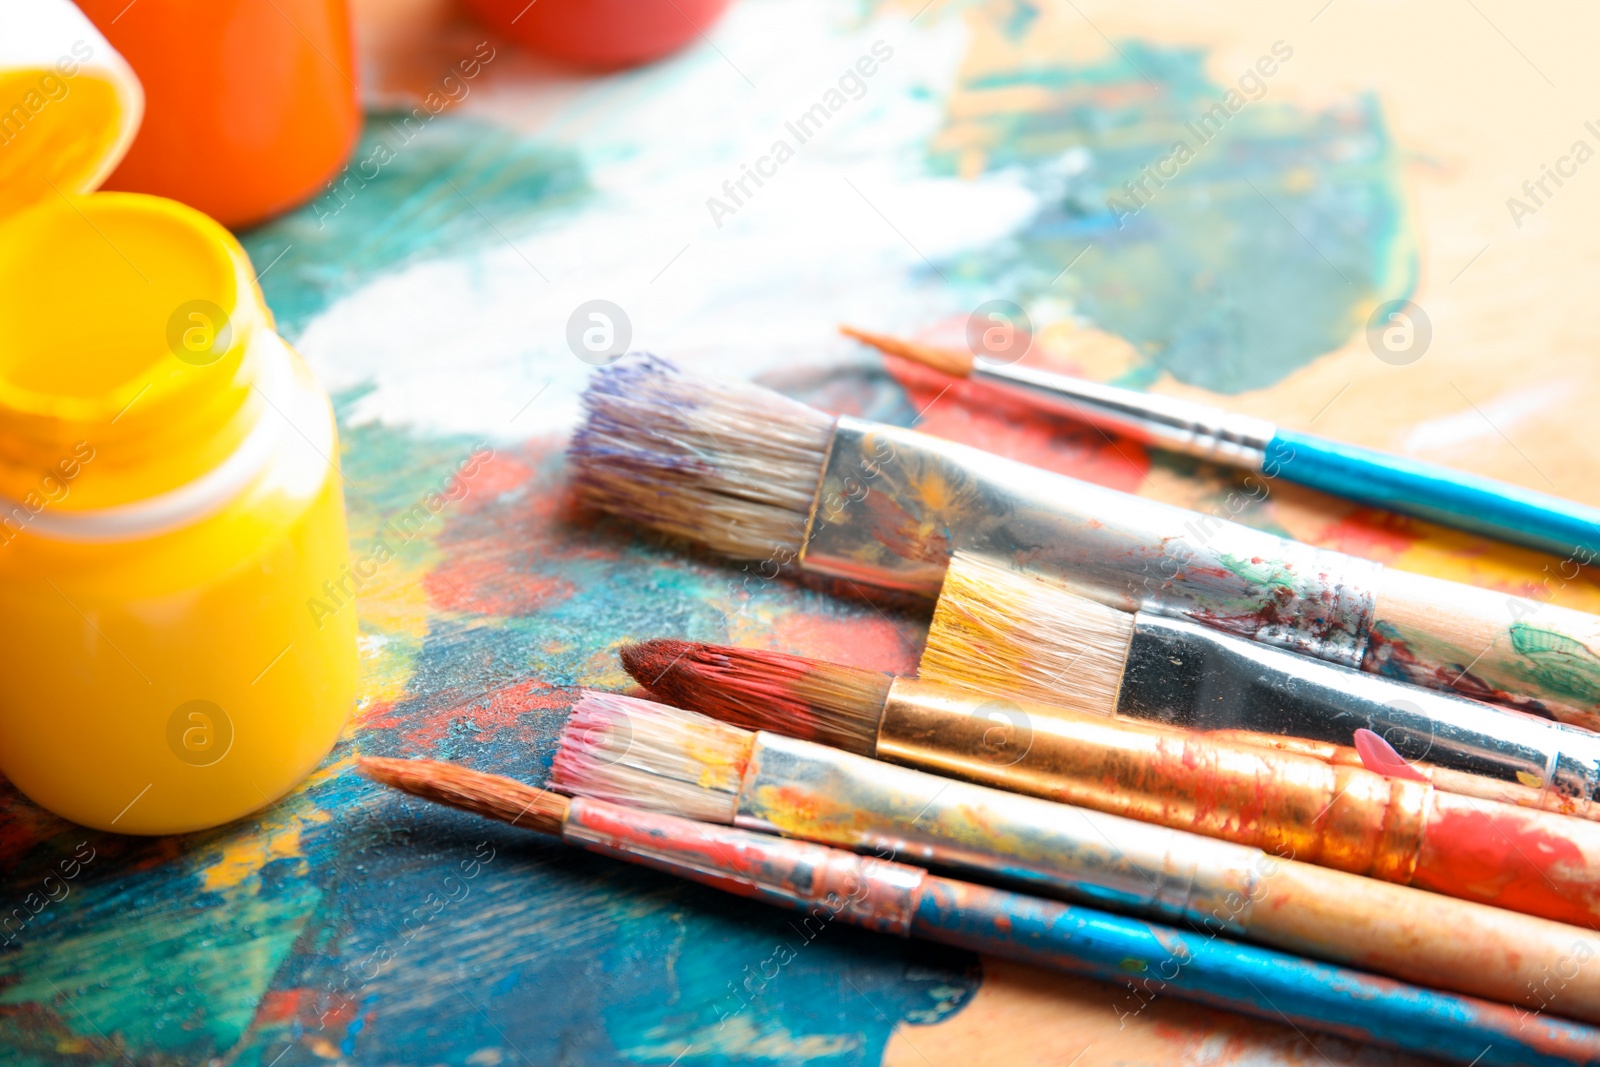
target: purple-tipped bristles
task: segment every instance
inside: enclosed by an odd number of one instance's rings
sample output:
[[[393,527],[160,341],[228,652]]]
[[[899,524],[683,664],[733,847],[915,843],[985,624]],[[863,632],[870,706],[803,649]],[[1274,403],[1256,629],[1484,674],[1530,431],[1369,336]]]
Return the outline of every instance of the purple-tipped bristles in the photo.
[[[740,559],[762,559],[787,550],[791,558],[800,548],[833,427],[833,417],[758,386],[694,377],[655,356],[640,354],[595,372],[583,398],[586,420],[573,439],[570,451],[580,496],[601,509],[704,544],[721,553]]]

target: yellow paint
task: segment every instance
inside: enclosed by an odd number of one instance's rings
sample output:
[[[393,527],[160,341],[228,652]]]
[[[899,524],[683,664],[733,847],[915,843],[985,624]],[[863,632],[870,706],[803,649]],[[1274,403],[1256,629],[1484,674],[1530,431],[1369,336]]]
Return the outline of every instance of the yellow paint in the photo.
[[[232,836],[218,841],[214,847],[199,854],[198,876],[201,886],[208,891],[216,892],[237,887],[258,875],[266,865],[276,860],[299,858],[303,869],[302,832],[309,826],[330,822],[333,814],[304,798],[307,789],[345,773],[355,766],[354,756],[320,768],[296,789],[297,799],[285,800],[274,817],[262,820],[253,834]]]
[[[178,202],[134,194],[85,194],[122,148],[137,117],[137,93],[85,65],[60,97],[33,112],[20,131],[0,147],[0,573],[0,771],[42,806],[84,825],[130,833],[171,833],[217,825],[264,806],[294,787],[331,749],[354,699],[356,615],[351,609],[319,618],[308,604],[348,560],[331,406],[303,363],[277,338],[244,249],[217,223]],[[33,50],[65,54],[83,34],[107,71],[126,67],[70,6],[44,3],[42,23],[77,18],[62,39]],[[238,454],[259,456],[201,508],[184,508],[182,494]],[[38,172],[41,151],[75,135],[82,152],[70,171]],[[48,67],[0,70],[0,92],[15,91]],[[173,505],[172,520],[155,522],[148,508],[157,497]],[[135,530],[110,524],[131,507],[147,524]]]

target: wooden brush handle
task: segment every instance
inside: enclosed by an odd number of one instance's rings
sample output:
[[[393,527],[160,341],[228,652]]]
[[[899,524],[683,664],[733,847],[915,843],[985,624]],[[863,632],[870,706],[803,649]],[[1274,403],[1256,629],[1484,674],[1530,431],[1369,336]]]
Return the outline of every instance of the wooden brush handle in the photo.
[[[1600,936],[1593,931],[1345,873],[1283,861],[1264,874],[1249,920],[1250,936],[1278,948],[1315,955],[1366,970],[1590,1022],[1600,1021]]]
[[[1426,827],[1411,878],[1413,886],[1582,927],[1600,928],[1600,824],[1433,791],[1430,797]]]
[[[1385,569],[1378,574],[1375,616],[1362,666],[1367,670],[1432,688],[1447,689],[1590,729],[1600,729],[1600,617],[1490,590],[1398,570]]]

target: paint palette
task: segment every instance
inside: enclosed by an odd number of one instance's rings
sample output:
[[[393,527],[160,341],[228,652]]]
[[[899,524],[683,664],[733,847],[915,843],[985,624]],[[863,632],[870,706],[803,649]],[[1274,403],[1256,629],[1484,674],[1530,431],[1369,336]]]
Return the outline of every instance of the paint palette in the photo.
[[[698,48],[616,79],[550,68],[427,1],[367,17],[372,95],[352,174],[303,209],[242,234],[279,325],[336,395],[355,565],[345,593],[361,619],[363,667],[359,708],[334,754],[303,788],[241,823],[180,839],[134,839],[77,830],[7,791],[0,848],[0,1044],[18,1065],[222,1058],[241,1067],[327,1063],[1017,1064],[1398,1062],[1358,1045],[838,926],[805,939],[783,914],[386,793],[353,772],[354,755],[430,756],[541,781],[578,687],[627,688],[614,648],[626,639],[663,635],[758,645],[894,671],[914,670],[927,618],[861,590],[770,582],[569,506],[561,455],[583,381],[621,338],[697,369],[761,379],[819,407],[865,415],[1382,561],[1594,611],[1600,603],[1590,575],[1535,555],[1282,488],[1257,499],[1218,470],[993,406],[912,370],[889,371],[833,333],[837,321],[963,335],[968,313],[989,298],[1016,300],[1036,325],[1034,361],[1102,380],[1193,395],[1348,441],[1401,450],[1592,501],[1588,413],[1600,399],[1583,278],[1596,210],[1578,173],[1530,217],[1509,218],[1503,201],[1585,132],[1551,102],[1599,77],[1577,52],[1595,15],[1573,8],[1539,22],[1498,8],[1448,27],[1371,0],[1308,7],[997,3],[968,8],[746,0]],[[1364,326],[1376,305],[1405,297],[1432,317],[1435,341],[1379,355]],[[792,154],[732,204],[725,191],[783,142]],[[864,55],[877,65],[861,90],[829,94]]]

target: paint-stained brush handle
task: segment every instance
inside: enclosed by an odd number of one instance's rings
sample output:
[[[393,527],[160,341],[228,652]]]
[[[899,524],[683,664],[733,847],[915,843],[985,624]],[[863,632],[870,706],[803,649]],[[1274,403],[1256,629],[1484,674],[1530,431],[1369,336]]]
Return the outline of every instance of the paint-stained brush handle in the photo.
[[[1548,1014],[1427,989],[1278,952],[1082,907],[935,876],[908,864],[863,857],[839,849],[580,798],[572,800],[561,836],[571,844],[805,913],[801,928],[811,937],[835,919],[898,936],[915,936],[1059,971],[1113,981],[1129,991],[1119,1015],[1136,1013],[1144,1003],[1164,994],[1250,1015],[1477,1066],[1600,1063],[1600,1030],[1559,1018],[1564,999],[1553,994]]]
[[[1479,1067],[1498,1064],[1596,1063],[1595,1030],[1547,1015],[1440,992],[1248,946],[992,888],[931,876],[924,883],[913,925],[914,934],[927,939],[1052,970],[1098,978],[1120,988],[1111,1009],[1123,1023],[1159,997],[1167,995],[1361,1041]]]
[[[1268,447],[1262,466],[1263,473],[1354,501],[1556,554],[1583,566],[1592,562],[1600,552],[1600,510],[1558,497],[1435,464],[1280,429]]]

